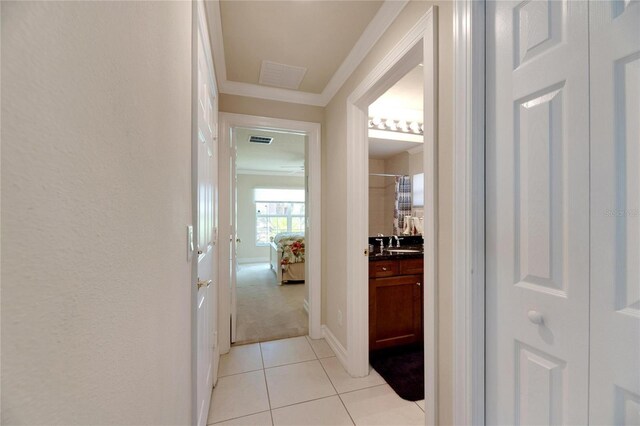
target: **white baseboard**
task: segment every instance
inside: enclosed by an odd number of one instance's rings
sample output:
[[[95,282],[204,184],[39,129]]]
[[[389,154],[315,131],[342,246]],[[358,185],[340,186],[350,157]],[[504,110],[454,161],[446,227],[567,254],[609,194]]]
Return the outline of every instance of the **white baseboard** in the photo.
[[[322,325],[322,332],[323,336],[328,344],[335,353],[337,358],[340,362],[345,370],[348,371],[348,355],[346,350],[343,346],[326,325]]]
[[[306,312],[308,316],[309,313],[309,304],[307,299],[304,299],[303,306],[303,307]]]
[[[237,263],[239,264],[260,263],[269,263],[270,261],[269,257],[262,257],[258,258],[237,258]]]

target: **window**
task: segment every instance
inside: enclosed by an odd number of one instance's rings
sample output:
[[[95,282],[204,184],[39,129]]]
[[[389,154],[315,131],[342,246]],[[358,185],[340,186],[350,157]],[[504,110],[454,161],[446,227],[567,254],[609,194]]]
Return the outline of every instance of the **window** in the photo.
[[[412,207],[424,207],[424,172],[419,174],[413,175],[412,184]]]
[[[268,245],[273,237],[277,234],[283,232],[305,232],[305,193],[304,189],[280,189],[256,188],[254,191],[254,197],[256,208],[256,245],[261,246]]]

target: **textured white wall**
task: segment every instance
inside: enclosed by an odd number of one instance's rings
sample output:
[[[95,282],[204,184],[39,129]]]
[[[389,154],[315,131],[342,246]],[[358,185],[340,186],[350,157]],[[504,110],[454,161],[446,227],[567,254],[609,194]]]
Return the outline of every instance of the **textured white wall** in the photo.
[[[191,3],[185,2],[2,2],[2,223],[2,424],[189,424],[191,411],[190,264],[186,259],[185,226],[191,222],[191,48]]]

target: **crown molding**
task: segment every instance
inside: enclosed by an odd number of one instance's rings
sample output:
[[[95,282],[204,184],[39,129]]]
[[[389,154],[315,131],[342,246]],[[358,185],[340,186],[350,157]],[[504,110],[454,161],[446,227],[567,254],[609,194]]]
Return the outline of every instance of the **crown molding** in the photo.
[[[410,0],[385,0],[352,49],[343,62],[331,78],[321,93],[315,93],[271,87],[248,83],[231,81],[227,80],[221,17],[219,0],[207,0],[207,13],[211,35],[210,39],[215,72],[218,79],[218,86],[220,93],[293,103],[325,107],[335,95],[406,5]]]
[[[316,106],[326,106],[320,94],[306,92],[260,85],[248,83],[224,80],[219,83],[221,93],[242,96],[286,102]]]

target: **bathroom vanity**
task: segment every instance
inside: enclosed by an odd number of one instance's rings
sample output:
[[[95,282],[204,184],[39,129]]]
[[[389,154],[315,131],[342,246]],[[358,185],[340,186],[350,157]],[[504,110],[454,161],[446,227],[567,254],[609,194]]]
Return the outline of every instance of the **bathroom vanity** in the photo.
[[[372,238],[374,248],[369,255],[369,350],[375,350],[422,342],[423,336],[423,250],[422,237],[405,237],[401,247],[388,247],[389,237],[384,237],[385,248],[381,249],[379,242]]]

